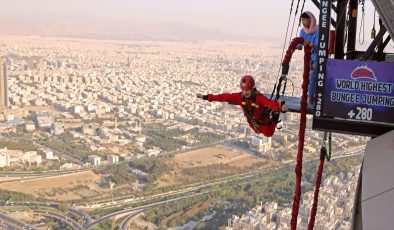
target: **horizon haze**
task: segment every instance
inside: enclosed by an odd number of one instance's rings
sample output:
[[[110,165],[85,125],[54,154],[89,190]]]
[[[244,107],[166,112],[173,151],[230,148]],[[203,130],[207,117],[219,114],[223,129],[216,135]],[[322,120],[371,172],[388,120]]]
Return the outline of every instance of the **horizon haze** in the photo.
[[[234,0],[226,1],[222,0],[202,1],[191,0],[187,1],[172,0],[160,1],[155,0],[139,1],[128,1],[118,0],[108,1],[100,0],[96,1],[90,0],[79,1],[73,0],[69,1],[61,0],[56,1],[42,0],[33,1],[25,0],[5,0],[0,2],[0,34],[7,35],[23,35],[88,38],[101,39],[154,40],[181,40],[185,41],[208,40],[262,40],[283,42],[289,17],[291,1],[279,0],[264,0],[260,1],[250,0],[242,1]],[[366,1],[366,28],[372,27],[370,20],[373,15],[372,2]],[[318,17],[318,10],[310,1],[306,1],[303,9],[311,11]],[[292,16],[290,19],[289,34],[293,26],[296,1],[293,6]],[[293,36],[298,32],[298,13],[294,26]],[[298,12],[301,11],[301,0]],[[366,36],[366,42],[368,42],[369,36]]]

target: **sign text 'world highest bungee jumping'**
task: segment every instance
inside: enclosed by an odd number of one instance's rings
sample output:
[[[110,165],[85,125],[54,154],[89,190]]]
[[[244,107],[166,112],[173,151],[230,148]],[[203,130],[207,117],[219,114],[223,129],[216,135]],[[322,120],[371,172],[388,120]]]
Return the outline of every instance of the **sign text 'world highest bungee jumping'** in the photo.
[[[394,123],[394,91],[393,87],[394,71],[394,63],[375,62],[340,60],[330,59],[327,63],[327,73],[325,85],[324,112],[326,116],[362,121],[380,122],[387,123]]]
[[[326,63],[328,56],[328,46],[330,25],[331,13],[331,8],[332,0],[322,0],[320,5],[321,11],[320,9],[319,26],[319,34],[318,47],[314,47],[318,49],[318,60],[317,77],[316,84],[315,103],[314,118],[319,118],[323,116],[322,109],[324,106],[323,102],[325,97],[324,92],[324,86],[326,74]]]

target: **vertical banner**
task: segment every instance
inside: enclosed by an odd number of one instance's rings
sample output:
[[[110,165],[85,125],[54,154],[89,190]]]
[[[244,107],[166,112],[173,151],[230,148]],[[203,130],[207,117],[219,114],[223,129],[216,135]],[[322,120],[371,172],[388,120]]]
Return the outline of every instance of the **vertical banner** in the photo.
[[[394,124],[394,91],[393,87],[394,83],[394,63],[350,60],[342,60],[330,59],[327,63],[327,74],[325,84],[325,95],[323,112],[326,116],[350,120],[387,123],[390,125]]]
[[[328,46],[330,26],[331,16],[331,10],[332,0],[321,0],[320,12],[319,21],[319,38],[317,50],[318,54],[317,72],[315,100],[314,118],[319,118],[323,116],[324,91],[324,87],[326,75],[326,64],[328,57]]]

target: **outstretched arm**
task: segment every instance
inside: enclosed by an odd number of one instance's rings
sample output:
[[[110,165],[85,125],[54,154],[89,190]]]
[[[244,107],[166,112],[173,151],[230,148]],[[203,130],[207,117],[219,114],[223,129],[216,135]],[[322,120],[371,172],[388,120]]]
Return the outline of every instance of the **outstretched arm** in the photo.
[[[205,95],[199,94],[196,95],[197,97],[198,98],[210,101],[210,102],[214,101],[221,102],[227,102],[231,103],[240,104],[242,101],[242,97],[241,93],[225,93],[221,94],[213,95],[215,94],[209,94]]]

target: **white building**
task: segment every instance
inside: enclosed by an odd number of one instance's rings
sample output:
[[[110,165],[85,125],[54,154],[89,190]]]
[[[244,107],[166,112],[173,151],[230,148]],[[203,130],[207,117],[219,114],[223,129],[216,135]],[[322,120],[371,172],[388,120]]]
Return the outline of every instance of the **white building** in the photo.
[[[80,114],[83,108],[83,107],[79,105],[76,105],[71,108],[71,112],[74,114]]]
[[[25,152],[22,156],[22,161],[23,163],[28,162],[29,164],[36,163],[38,165],[40,165],[42,162],[42,157],[41,155],[37,155],[37,152],[35,151],[28,151],[30,152]]]
[[[0,167],[3,167],[10,166],[10,163],[9,159],[8,152],[7,148],[3,148],[5,149],[0,149]]]
[[[43,111],[38,113],[35,116],[35,120],[39,128],[50,128],[53,122],[53,120],[49,113],[50,112]]]
[[[34,123],[29,121],[30,122],[26,122],[25,125],[25,130],[28,132],[34,131],[36,128]]]
[[[99,166],[101,163],[101,157],[94,155],[90,155],[88,158],[92,165],[97,166]]]
[[[15,115],[13,114],[7,114],[6,116],[6,120],[9,121],[15,120]]]
[[[257,153],[261,153],[264,154],[270,151],[271,149],[271,137],[253,136],[251,139],[249,146],[249,149]]]
[[[135,141],[140,143],[144,143],[146,140],[146,136],[140,135],[139,135],[135,137]]]
[[[56,135],[60,135],[64,133],[64,128],[63,124],[55,123],[54,122],[51,126],[51,134]]]
[[[83,125],[81,130],[84,135],[95,135],[96,133],[97,125],[89,124],[85,124]]]
[[[70,163],[66,163],[60,166],[60,170],[76,169],[80,169],[82,167],[76,164]]]
[[[107,160],[111,163],[118,163],[119,161],[119,156],[117,155],[110,154],[112,155],[107,155]]]
[[[90,104],[86,106],[86,110],[89,112],[93,112],[96,111],[96,107],[97,106],[93,105]]]
[[[53,159],[53,151],[49,150],[45,150],[43,153],[44,158],[47,159]]]

